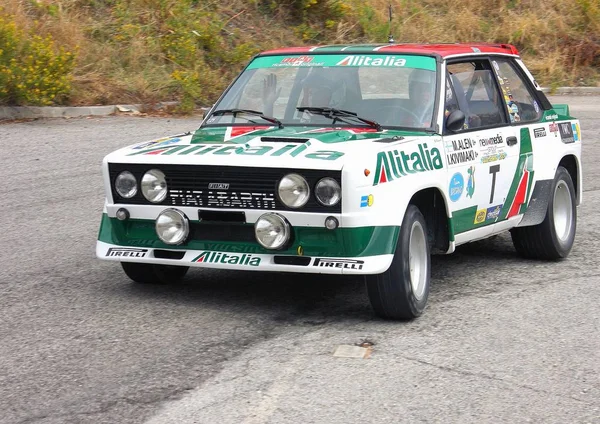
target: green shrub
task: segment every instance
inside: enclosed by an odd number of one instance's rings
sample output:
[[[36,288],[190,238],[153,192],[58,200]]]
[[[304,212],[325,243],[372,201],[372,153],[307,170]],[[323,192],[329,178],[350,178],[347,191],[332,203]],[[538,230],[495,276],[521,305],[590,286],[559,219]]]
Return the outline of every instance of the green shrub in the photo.
[[[48,36],[44,38],[40,36],[26,33],[18,28],[14,22],[0,15],[0,104],[23,105],[43,105],[60,104],[66,99],[71,89],[71,75],[74,67],[75,55],[61,47],[57,48],[52,38]]]

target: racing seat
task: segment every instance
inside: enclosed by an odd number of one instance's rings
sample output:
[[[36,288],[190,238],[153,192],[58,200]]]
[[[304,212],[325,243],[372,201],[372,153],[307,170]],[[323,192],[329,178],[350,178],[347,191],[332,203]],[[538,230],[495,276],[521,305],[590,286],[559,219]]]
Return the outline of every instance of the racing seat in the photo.
[[[476,115],[471,113],[468,102],[465,95],[465,91],[461,83],[455,74],[450,75],[452,83],[456,97],[457,102],[461,111],[465,114],[465,121],[469,128],[476,128],[481,126],[481,119]]]

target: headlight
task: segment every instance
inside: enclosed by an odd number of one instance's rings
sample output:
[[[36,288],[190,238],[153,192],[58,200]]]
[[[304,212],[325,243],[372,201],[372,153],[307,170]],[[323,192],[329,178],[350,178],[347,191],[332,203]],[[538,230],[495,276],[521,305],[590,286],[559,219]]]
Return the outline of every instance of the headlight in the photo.
[[[280,199],[287,207],[294,208],[300,208],[306,204],[310,195],[310,188],[305,178],[298,174],[286,174],[280,181],[278,187],[278,194]]]
[[[341,189],[339,184],[336,180],[332,178],[327,177],[318,181],[315,187],[315,195],[317,199],[322,205],[327,206],[334,206],[340,201],[341,197]]]
[[[176,209],[164,209],[159,215],[155,224],[155,230],[160,240],[167,244],[176,245],[183,243],[189,235],[189,222],[185,215],[180,211]]]
[[[127,171],[123,171],[116,177],[115,184],[115,188],[118,194],[123,198],[129,199],[133,197],[137,192],[137,182],[134,176],[131,172]]]
[[[255,224],[255,236],[257,241],[264,247],[268,249],[282,249],[290,239],[291,231],[290,225],[281,215],[274,213],[267,213],[262,215],[261,215]]]
[[[167,194],[167,186],[165,176],[163,172],[157,169],[152,169],[145,173],[143,177],[142,176],[141,189],[142,193],[147,200],[154,203],[159,203],[163,201]]]

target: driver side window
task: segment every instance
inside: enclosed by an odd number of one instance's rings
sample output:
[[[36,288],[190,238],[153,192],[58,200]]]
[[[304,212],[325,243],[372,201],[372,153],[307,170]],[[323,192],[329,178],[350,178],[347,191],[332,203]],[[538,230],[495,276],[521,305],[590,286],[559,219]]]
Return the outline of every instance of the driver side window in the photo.
[[[506,120],[494,80],[493,73],[487,61],[481,60],[477,61],[458,63],[452,63],[447,66],[449,84],[455,97],[455,101],[459,108],[466,116],[464,130],[473,130],[505,124]]]

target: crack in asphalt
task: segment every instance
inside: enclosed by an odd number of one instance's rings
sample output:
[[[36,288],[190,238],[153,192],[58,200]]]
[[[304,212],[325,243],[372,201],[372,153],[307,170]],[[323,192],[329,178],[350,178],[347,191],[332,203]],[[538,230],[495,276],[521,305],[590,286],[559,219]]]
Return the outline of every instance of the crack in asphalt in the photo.
[[[100,414],[108,412],[115,407],[123,403],[131,405],[150,405],[171,399],[184,393],[194,389],[186,386],[186,388],[176,389],[170,392],[148,400],[140,399],[136,399],[125,397],[119,398],[105,403],[95,410],[76,412],[68,412],[60,414],[51,414],[37,415],[25,418],[18,422],[17,424],[27,424],[41,419],[52,418],[58,419],[63,418],[74,417],[83,415],[87,416]]]
[[[401,355],[401,357],[409,361],[436,368],[440,370],[465,376],[469,376],[499,382],[508,385],[532,391],[539,394],[550,395],[554,397],[564,398],[564,395],[554,393],[546,390],[540,389],[524,384],[508,381],[502,378],[482,373],[465,370],[448,366],[438,365],[431,362],[416,358]],[[592,402],[569,395],[567,398],[588,405],[596,405],[596,402]]]

